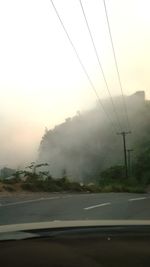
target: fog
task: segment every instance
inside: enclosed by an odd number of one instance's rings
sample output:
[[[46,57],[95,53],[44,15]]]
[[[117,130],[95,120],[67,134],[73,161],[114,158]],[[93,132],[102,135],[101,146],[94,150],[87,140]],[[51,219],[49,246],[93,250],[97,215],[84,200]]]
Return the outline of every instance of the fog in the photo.
[[[52,6],[49,0],[29,0],[25,1],[15,0],[0,1],[0,34],[1,38],[0,47],[0,135],[0,167],[8,166],[17,168],[37,159],[39,145],[44,132],[45,127],[51,129],[60,124],[68,117],[73,118],[79,109],[81,112],[80,120],[82,120],[86,130],[91,134],[91,128],[101,127],[107,133],[108,126],[106,120],[101,114],[102,110],[98,112],[94,111],[84,112],[94,106],[96,99],[91,87],[63,30]],[[124,1],[117,0],[107,1],[108,12],[119,69],[124,94],[129,95],[138,90],[145,90],[147,96],[150,100],[149,83],[150,41],[149,29],[150,27],[150,19],[149,12],[150,2],[146,0],[128,0]],[[101,99],[108,97],[106,87],[99,69],[99,67],[85,22],[78,1],[72,0],[55,0],[55,4],[72,40],[89,75]],[[112,96],[114,97],[120,94],[120,89],[118,82],[106,20],[103,3],[104,2],[99,0],[91,1],[82,0],[95,43],[99,57],[101,61],[109,87]],[[79,126],[79,116],[73,119]],[[74,143],[77,137],[73,134]],[[83,140],[85,135],[83,128]],[[81,165],[85,164],[81,159]],[[90,143],[87,137],[87,143]],[[76,128],[72,123],[72,127]]]
[[[53,129],[45,132],[45,134],[42,139],[39,151],[39,161],[46,162],[50,165],[49,169],[52,176],[61,178],[65,169],[67,176],[71,179],[82,181],[88,180],[90,181],[98,176],[102,170],[113,165],[124,165],[122,136],[117,134],[117,129],[113,127],[103,111],[102,111],[97,104],[96,107],[84,113],[79,113],[72,118],[68,118],[65,122],[57,126]],[[126,97],[126,101],[132,134],[127,135],[127,148],[133,148],[135,151],[135,158],[137,153],[137,149],[140,143],[148,137],[148,132],[147,128],[150,120],[150,106],[145,99],[144,92],[140,92],[130,97]],[[118,131],[123,130],[128,131],[126,119],[121,97],[117,97],[113,99],[122,128],[121,130],[118,126]],[[109,99],[102,101],[105,109],[114,123],[116,120]]]

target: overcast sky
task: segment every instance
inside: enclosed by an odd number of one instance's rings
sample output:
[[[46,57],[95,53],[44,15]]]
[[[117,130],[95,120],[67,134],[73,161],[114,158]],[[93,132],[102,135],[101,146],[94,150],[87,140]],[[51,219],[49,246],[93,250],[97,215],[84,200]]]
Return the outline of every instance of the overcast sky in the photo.
[[[61,122],[66,118],[75,115],[78,110],[82,111],[91,107],[95,103],[96,98],[64,32],[53,8],[50,0],[0,0],[0,123],[0,166],[19,166],[24,162],[34,159],[45,127],[51,128],[55,125]],[[124,93],[128,95],[138,90],[145,90],[147,98],[150,98],[150,81],[149,76],[150,48],[150,15],[149,17],[150,4],[150,0],[106,0],[110,22]],[[61,17],[98,92],[99,96],[103,98],[107,96],[106,88],[102,78],[83,16],[80,5],[78,0],[53,0]],[[112,95],[116,95],[120,94],[112,53],[104,9],[103,0],[82,0],[83,5],[90,25],[99,55]]]

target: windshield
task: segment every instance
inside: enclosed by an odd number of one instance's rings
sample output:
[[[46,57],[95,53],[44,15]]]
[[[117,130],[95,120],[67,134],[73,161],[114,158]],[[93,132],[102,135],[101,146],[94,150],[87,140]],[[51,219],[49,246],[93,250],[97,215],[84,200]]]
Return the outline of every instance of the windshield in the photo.
[[[149,0],[93,0],[61,0],[28,0],[24,1],[14,0],[0,1],[0,34],[1,38],[0,47],[0,116],[1,120],[0,135],[0,225],[41,222],[72,220],[146,220],[150,219],[150,115],[149,66],[150,52],[150,37],[149,33],[150,23],[149,9],[150,4]]]

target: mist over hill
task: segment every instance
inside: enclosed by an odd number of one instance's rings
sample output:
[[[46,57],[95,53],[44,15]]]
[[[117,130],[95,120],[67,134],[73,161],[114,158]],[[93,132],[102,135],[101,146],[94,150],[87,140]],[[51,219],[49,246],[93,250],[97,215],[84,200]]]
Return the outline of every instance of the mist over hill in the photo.
[[[117,115],[121,125],[121,130],[117,123],[117,119],[112,106],[110,99],[103,100],[103,105],[113,124],[111,124],[103,110],[99,108],[98,103],[93,109],[83,113],[78,112],[73,118],[69,118],[63,123],[50,130],[46,130],[40,144],[38,162],[48,162],[50,174],[55,178],[62,177],[64,173],[71,179],[76,181],[87,182],[94,181],[99,176],[101,171],[113,165],[124,165],[122,137],[116,133],[122,130],[128,131],[126,116],[123,106],[122,99],[120,96],[113,99],[115,104]],[[150,120],[150,101],[145,100],[145,93],[141,91],[129,96],[125,97],[132,134],[127,135],[127,148],[134,148],[133,161],[137,157],[143,143],[150,140],[150,128],[149,124]]]

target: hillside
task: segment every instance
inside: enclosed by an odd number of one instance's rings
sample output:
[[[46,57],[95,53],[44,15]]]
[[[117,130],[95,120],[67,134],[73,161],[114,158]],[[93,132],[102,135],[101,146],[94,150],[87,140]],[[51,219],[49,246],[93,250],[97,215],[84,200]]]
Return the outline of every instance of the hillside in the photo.
[[[57,126],[53,129],[46,131],[41,141],[39,149],[39,155],[38,162],[47,162],[50,166],[50,172],[53,177],[62,177],[65,172],[70,179],[83,182],[90,182],[95,180],[100,174],[100,172],[109,167],[115,165],[123,165],[123,155],[122,138],[114,132],[110,123],[107,119],[103,111],[97,106],[93,109],[83,113],[79,113],[72,118],[68,118],[65,122]],[[127,148],[134,148],[133,161],[135,161],[141,152],[144,143],[150,141],[150,128],[149,124],[150,120],[150,102],[146,100],[144,92],[138,92],[133,95],[126,97],[126,101],[132,134],[128,135],[127,142]],[[114,99],[117,112],[123,129],[127,130],[125,116],[122,106],[122,100],[120,96]],[[111,106],[109,99],[105,99],[103,103],[113,122],[115,123],[116,119]]]

